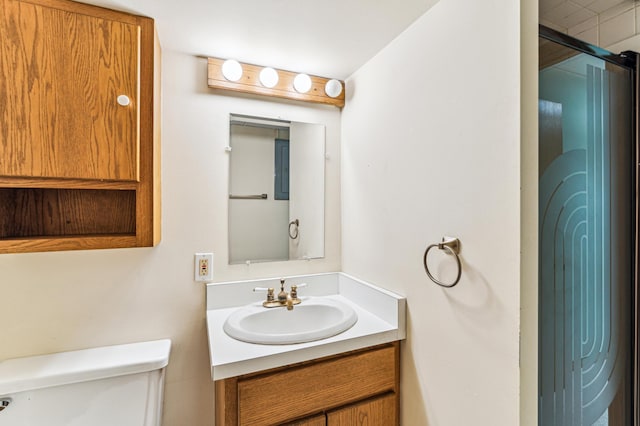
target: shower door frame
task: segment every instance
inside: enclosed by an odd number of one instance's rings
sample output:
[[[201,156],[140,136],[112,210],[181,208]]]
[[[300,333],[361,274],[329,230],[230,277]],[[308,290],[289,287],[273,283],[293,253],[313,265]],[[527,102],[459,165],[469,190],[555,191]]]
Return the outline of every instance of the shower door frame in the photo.
[[[640,156],[639,152],[640,140],[639,122],[640,98],[638,91],[640,87],[640,74],[638,68],[640,61],[640,54],[632,51],[625,51],[618,54],[614,54],[604,49],[577,39],[539,24],[539,37],[546,39],[569,48],[595,57],[630,70],[632,74],[632,102],[633,106],[632,117],[632,158],[635,163],[631,169],[632,177],[633,199],[631,205],[634,209],[630,216],[636,219],[631,223],[633,236],[631,259],[633,281],[631,291],[632,299],[631,316],[633,320],[631,340],[632,358],[632,409],[633,425],[640,426],[640,336],[639,293],[638,289],[640,277],[639,270],[639,258],[638,253],[640,248],[639,237],[640,204],[639,199],[640,184],[639,179]]]

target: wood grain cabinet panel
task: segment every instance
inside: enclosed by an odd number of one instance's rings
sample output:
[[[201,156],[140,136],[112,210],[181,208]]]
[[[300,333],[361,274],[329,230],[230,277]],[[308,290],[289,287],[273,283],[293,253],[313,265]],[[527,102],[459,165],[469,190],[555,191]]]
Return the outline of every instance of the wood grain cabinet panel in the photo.
[[[288,423],[282,426],[327,426],[327,421],[325,413],[320,415],[310,417],[300,420]]]
[[[160,239],[160,198],[159,115],[159,49],[153,19],[66,0],[0,0],[0,253],[105,248],[154,246]]]
[[[135,191],[74,190],[33,188],[35,189],[0,189],[0,238],[35,237],[43,235],[60,236],[114,234],[135,235],[135,218],[131,213],[135,208]]]
[[[389,426],[398,424],[397,397],[395,394],[387,394],[387,395],[328,412],[326,426]]]
[[[334,414],[335,421],[346,418],[367,416],[369,424],[397,425],[397,397],[399,393],[399,343],[395,342],[376,347],[258,373],[222,380],[216,382],[216,422],[217,426],[248,425],[316,425],[323,418],[338,408],[358,403],[346,411]],[[388,419],[395,419],[390,423],[379,423]]]
[[[0,69],[0,115],[2,122],[0,133],[0,176],[94,179],[138,181],[138,97],[140,29],[138,25],[75,13],[19,0],[3,0],[0,4],[0,32],[2,65]],[[116,102],[119,95],[127,96],[131,103],[126,107]]]

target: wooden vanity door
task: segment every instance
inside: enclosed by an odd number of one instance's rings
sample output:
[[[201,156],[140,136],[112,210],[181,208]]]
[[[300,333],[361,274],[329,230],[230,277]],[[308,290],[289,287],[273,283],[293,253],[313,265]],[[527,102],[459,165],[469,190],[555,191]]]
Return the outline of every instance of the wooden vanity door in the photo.
[[[327,426],[326,416],[323,414],[307,418],[284,425],[285,426]]]
[[[387,394],[387,395],[347,406],[327,413],[327,426],[389,426],[398,424],[397,401],[397,394]]]
[[[2,0],[0,6],[0,121],[0,176],[130,181],[139,181],[139,58],[140,28],[135,19],[107,10],[98,17],[84,13],[82,4],[54,0],[40,1]],[[117,103],[119,95],[125,95],[129,101],[128,106]]]

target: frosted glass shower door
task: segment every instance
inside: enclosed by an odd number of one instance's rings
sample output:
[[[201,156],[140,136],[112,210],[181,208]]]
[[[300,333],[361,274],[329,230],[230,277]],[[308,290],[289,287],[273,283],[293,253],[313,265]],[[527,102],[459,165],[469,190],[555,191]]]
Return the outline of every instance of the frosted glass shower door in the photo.
[[[539,109],[540,136],[539,145],[539,420],[540,426],[565,425],[631,425],[632,411],[631,395],[632,261],[634,230],[632,223],[633,206],[632,91],[631,70],[560,45],[553,46],[554,57],[545,56],[551,41],[541,39]]]

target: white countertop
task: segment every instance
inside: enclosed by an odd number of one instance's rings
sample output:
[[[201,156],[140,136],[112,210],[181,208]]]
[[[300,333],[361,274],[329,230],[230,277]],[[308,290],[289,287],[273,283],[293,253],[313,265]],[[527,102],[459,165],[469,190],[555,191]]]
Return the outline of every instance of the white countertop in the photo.
[[[212,380],[218,380],[367,347],[404,339],[406,335],[405,315],[406,301],[404,297],[374,286],[343,273],[320,274],[286,277],[286,290],[293,284],[307,283],[306,287],[300,288],[298,292],[301,299],[320,296],[337,299],[350,306],[357,312],[358,320],[354,326],[342,333],[332,337],[312,342],[283,345],[267,345],[247,343],[229,337],[223,330],[223,325],[227,317],[238,308],[249,304],[260,303],[266,298],[264,294],[252,292],[253,287],[279,287],[279,278],[207,284],[207,323]]]

